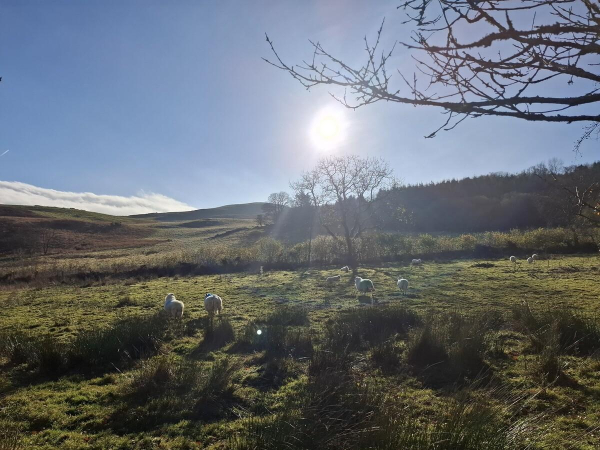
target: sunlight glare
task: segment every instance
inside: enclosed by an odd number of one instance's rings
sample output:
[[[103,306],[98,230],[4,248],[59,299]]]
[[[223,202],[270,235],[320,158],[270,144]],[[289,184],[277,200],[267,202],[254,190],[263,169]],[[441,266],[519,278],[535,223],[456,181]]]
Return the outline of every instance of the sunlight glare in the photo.
[[[341,110],[333,109],[327,109],[320,112],[314,120],[312,124],[310,132],[312,141],[317,148],[321,150],[331,150],[340,144],[344,137],[345,122],[343,114]]]

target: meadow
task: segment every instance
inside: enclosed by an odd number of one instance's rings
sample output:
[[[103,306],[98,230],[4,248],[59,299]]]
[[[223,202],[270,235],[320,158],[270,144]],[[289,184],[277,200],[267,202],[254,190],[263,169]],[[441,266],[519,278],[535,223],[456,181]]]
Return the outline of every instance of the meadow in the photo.
[[[173,449],[196,448],[271,449],[291,448],[456,449],[503,448],[597,449],[600,438],[600,325],[600,258],[596,255],[547,255],[547,259],[515,267],[505,258],[426,259],[422,268],[402,262],[362,263],[358,275],[372,279],[377,289],[373,297],[357,295],[350,275],[339,272],[339,266],[289,270],[249,270],[230,273],[87,282],[7,285],[0,292],[6,313],[1,317],[0,448],[158,448]],[[160,314],[166,293],[172,292],[187,305],[182,322]],[[205,292],[219,293],[224,300],[224,313],[210,323],[202,306]],[[394,283],[400,275],[411,281],[408,294],[402,295]],[[328,285],[326,277],[342,273],[341,283]]]

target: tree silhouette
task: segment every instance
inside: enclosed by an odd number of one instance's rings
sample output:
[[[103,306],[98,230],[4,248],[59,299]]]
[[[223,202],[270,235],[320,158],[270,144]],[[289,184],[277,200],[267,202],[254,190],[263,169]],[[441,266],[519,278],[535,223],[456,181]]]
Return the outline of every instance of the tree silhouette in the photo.
[[[386,162],[380,159],[372,158],[361,158],[357,156],[338,156],[321,159],[313,170],[303,174],[300,180],[292,184],[292,188],[297,192],[302,192],[309,195],[317,213],[321,226],[336,240],[342,240],[346,246],[347,262],[351,267],[356,268],[357,259],[353,240],[367,230],[372,215],[379,191],[391,186],[394,181],[392,177],[392,171]]]
[[[396,84],[389,62],[394,50],[381,51],[379,47],[383,26],[379,29],[375,43],[369,43],[365,37],[366,55],[363,65],[353,66],[327,51],[321,43],[312,41],[313,59],[294,66],[284,62],[277,52],[271,39],[266,37],[275,58],[266,62],[286,71],[306,88],[321,85],[340,87],[344,94],[331,93],[337,100],[349,108],[356,108],[383,100],[419,106],[441,107],[447,115],[445,123],[425,137],[434,137],[441,129],[450,130],[468,117],[489,116],[513,117],[529,121],[542,121],[559,123],[588,122],[583,135],[577,143],[576,148],[585,140],[600,133],[600,116],[597,109],[600,99],[600,57],[600,4],[591,0],[502,0],[484,1],[462,0],[407,0],[398,7],[406,13],[406,23],[415,26],[411,41],[399,44],[415,52],[415,75],[407,76],[398,72],[400,84]],[[560,81],[572,87],[565,93],[556,91]]]

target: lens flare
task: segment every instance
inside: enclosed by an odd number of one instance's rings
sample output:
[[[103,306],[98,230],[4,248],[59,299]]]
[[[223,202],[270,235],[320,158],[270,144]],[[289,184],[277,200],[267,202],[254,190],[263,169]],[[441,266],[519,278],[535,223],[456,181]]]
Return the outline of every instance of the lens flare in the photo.
[[[320,150],[331,150],[337,147],[344,141],[347,125],[342,109],[327,108],[319,112],[313,121],[310,130],[311,139],[316,148]]]

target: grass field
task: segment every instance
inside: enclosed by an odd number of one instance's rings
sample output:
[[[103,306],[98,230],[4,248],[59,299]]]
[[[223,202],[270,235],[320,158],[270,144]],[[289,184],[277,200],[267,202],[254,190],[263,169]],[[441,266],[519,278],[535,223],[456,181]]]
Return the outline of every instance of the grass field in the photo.
[[[340,273],[335,269],[251,273],[129,281],[105,285],[26,287],[0,291],[0,300],[8,311],[0,320],[2,364],[0,377],[2,448],[453,448],[597,448],[600,441],[600,362],[598,358],[600,299],[600,258],[568,255],[514,269],[508,261],[489,260],[429,261],[421,268],[392,264],[361,268],[359,275],[372,279],[376,287],[375,297],[359,297],[346,273],[339,284],[327,285],[325,277]],[[182,323],[157,315],[167,292],[172,292],[187,305]],[[201,303],[205,292],[216,292],[224,298],[224,314],[210,325]],[[404,297],[394,284],[399,275],[410,279],[409,293]]]

